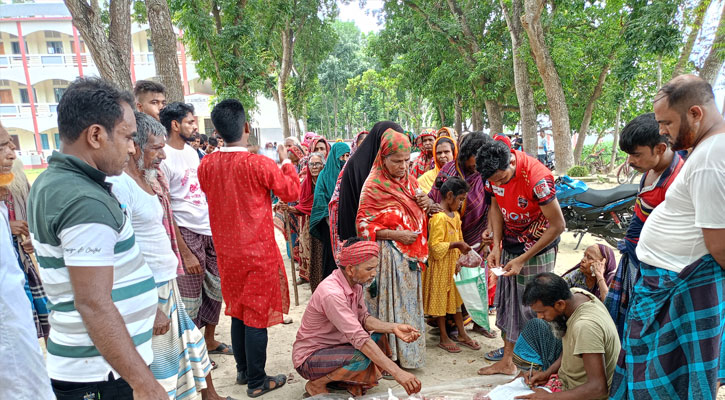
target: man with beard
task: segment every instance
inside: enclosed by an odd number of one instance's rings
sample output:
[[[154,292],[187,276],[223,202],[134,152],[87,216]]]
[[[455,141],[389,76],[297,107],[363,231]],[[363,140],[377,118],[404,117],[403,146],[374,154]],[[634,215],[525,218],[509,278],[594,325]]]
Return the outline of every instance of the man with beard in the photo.
[[[132,107],[133,99],[130,93],[118,89],[112,84],[97,78],[79,78],[68,86],[58,106],[58,129],[62,143],[61,152],[54,152],[48,161],[48,169],[39,176],[31,188],[28,204],[28,224],[51,310],[51,329],[47,344],[47,369],[58,400],[105,399],[168,399],[168,395],[147,366],[154,360],[151,339],[158,301],[153,276],[138,247],[129,217],[112,193],[106,177],[120,174],[134,151],[133,138],[137,129]]]
[[[168,190],[165,178],[158,173],[159,166],[165,158],[164,150],[166,131],[162,124],[145,113],[135,112],[137,131],[134,140],[135,153],[120,176],[106,178],[112,185],[113,192],[131,218],[137,242],[145,259],[152,271],[158,294],[158,303],[152,339],[154,359],[150,367],[156,378],[171,396],[195,396],[199,391],[203,400],[218,400],[222,399],[215,391],[211,377],[211,366],[202,334],[189,318],[179,293],[176,273],[183,273],[173,227],[173,216],[167,195]],[[164,236],[171,240],[163,240]]]
[[[161,164],[161,169],[168,180],[170,199],[175,221],[178,226],[179,240],[183,240],[193,254],[193,258],[183,258],[185,274],[177,278],[180,292],[188,313],[198,328],[205,328],[205,341],[210,354],[233,354],[231,347],[216,340],[214,335],[219,319],[222,298],[216,251],[212,240],[207,201],[198,181],[197,172],[200,162],[197,152],[189,144],[199,132],[192,105],[174,101],[160,112],[160,120],[166,129],[168,136],[164,150],[166,158]]]
[[[523,373],[527,384],[533,387],[544,386],[547,390],[535,387],[533,394],[517,397],[517,399],[606,399],[620,348],[620,343],[615,326],[605,307],[597,297],[584,289],[570,288],[566,281],[554,273],[547,272],[536,275],[526,286],[523,296],[523,302],[535,312],[539,318],[550,323],[551,327],[540,324],[539,334],[531,342],[531,348],[536,350],[542,358],[551,358],[553,351],[561,350],[559,356],[553,355],[555,361],[544,371],[531,371]]]
[[[0,124],[0,255],[0,310],[4,310],[0,319],[0,328],[4,336],[3,343],[0,347],[0,358],[13,368],[0,368],[0,398],[54,399],[45,366],[42,352],[40,348],[33,319],[31,304],[24,289],[25,280],[22,268],[18,263],[11,235],[7,206],[5,202],[8,191],[7,187],[14,179],[12,171],[15,154],[15,147],[7,131]]]
[[[436,130],[429,128],[424,130],[418,138],[420,141],[420,148],[421,152],[417,159],[410,165],[410,173],[417,179],[429,170],[433,169],[434,165],[434,161],[433,146],[436,139]]]
[[[627,398],[714,399],[725,376],[725,349],[722,345],[722,333],[725,329],[725,217],[722,211],[725,195],[725,123],[717,108],[712,88],[707,82],[693,75],[683,75],[675,78],[660,89],[654,100],[654,113],[662,134],[668,138],[674,151],[692,148],[692,152],[667,192],[665,199],[650,215],[642,230],[636,252],[640,262],[640,278],[636,282],[627,319],[622,349],[611,392],[613,398]]]
[[[294,366],[302,377],[309,380],[305,387],[307,394],[314,396],[328,392],[327,384],[334,382],[342,383],[352,396],[362,396],[367,389],[376,386],[382,375],[380,371],[388,371],[409,395],[420,391],[422,383],[412,374],[403,370],[390,359],[390,348],[385,334],[392,334],[408,343],[418,340],[421,334],[410,325],[381,321],[369,315],[363,294],[363,287],[374,280],[378,264],[379,244],[354,237],[346,241],[337,257],[339,267],[318,286],[309,301],[294,343],[292,355]]]

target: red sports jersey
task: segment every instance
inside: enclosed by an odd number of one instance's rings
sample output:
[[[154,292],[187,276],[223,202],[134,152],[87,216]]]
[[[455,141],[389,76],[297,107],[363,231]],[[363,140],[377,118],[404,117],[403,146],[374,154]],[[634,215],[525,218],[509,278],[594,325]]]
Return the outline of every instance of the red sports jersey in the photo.
[[[542,212],[540,206],[547,204],[556,198],[554,179],[551,171],[536,159],[519,150],[511,150],[516,158],[516,171],[513,178],[508,182],[500,186],[495,186],[486,181],[486,190],[494,194],[504,219],[503,238],[503,247],[509,252],[516,254],[522,254],[534,245],[549,226],[549,222]]]

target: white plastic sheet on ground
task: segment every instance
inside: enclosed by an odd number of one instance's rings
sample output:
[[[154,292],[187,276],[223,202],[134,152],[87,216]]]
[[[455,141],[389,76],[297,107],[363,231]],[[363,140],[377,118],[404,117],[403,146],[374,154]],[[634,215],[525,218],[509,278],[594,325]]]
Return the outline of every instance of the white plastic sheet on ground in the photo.
[[[371,389],[377,393],[371,393],[361,397],[355,398],[355,400],[387,400],[397,398],[400,400],[484,400],[489,392],[498,385],[506,384],[512,380],[513,376],[496,375],[494,376],[479,376],[443,383],[433,386],[424,386],[421,392],[412,396],[408,396],[400,385],[397,385],[392,388],[392,398],[387,390],[377,388]],[[348,400],[352,398],[347,392],[335,392],[327,394],[311,397],[311,399],[320,400]]]

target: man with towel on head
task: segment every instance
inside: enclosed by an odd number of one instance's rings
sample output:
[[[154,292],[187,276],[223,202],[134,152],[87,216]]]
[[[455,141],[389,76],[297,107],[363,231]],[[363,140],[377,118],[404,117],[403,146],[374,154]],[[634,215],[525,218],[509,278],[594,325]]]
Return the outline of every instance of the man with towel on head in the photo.
[[[363,296],[363,286],[371,283],[375,278],[378,262],[379,247],[377,242],[366,241],[356,237],[346,241],[337,256],[338,268],[319,285],[311,297],[302,319],[293,348],[293,363],[299,374],[309,381],[304,388],[310,396],[328,392],[327,383],[338,382],[354,396],[362,396],[367,389],[376,386],[383,372],[387,372],[410,394],[420,392],[421,382],[412,374],[401,369],[389,357],[390,351],[387,334],[391,334],[408,343],[418,340],[422,334],[410,325],[383,322],[369,315]]]

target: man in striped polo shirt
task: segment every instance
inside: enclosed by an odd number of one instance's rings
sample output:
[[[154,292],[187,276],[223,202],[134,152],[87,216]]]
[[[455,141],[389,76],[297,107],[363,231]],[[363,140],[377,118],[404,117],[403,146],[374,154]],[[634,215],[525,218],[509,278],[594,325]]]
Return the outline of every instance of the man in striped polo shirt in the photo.
[[[49,301],[51,331],[47,344],[47,368],[57,400],[116,399],[168,399],[166,392],[155,379],[148,366],[153,360],[151,340],[157,305],[157,292],[152,274],[135,242],[134,232],[126,213],[112,194],[105,176],[120,175],[134,150],[133,140],[136,130],[131,95],[98,78],[80,78],[70,85],[58,105],[58,126],[63,152],[54,152],[48,161],[48,169],[40,175],[31,189],[28,207],[28,220],[30,231]]]

